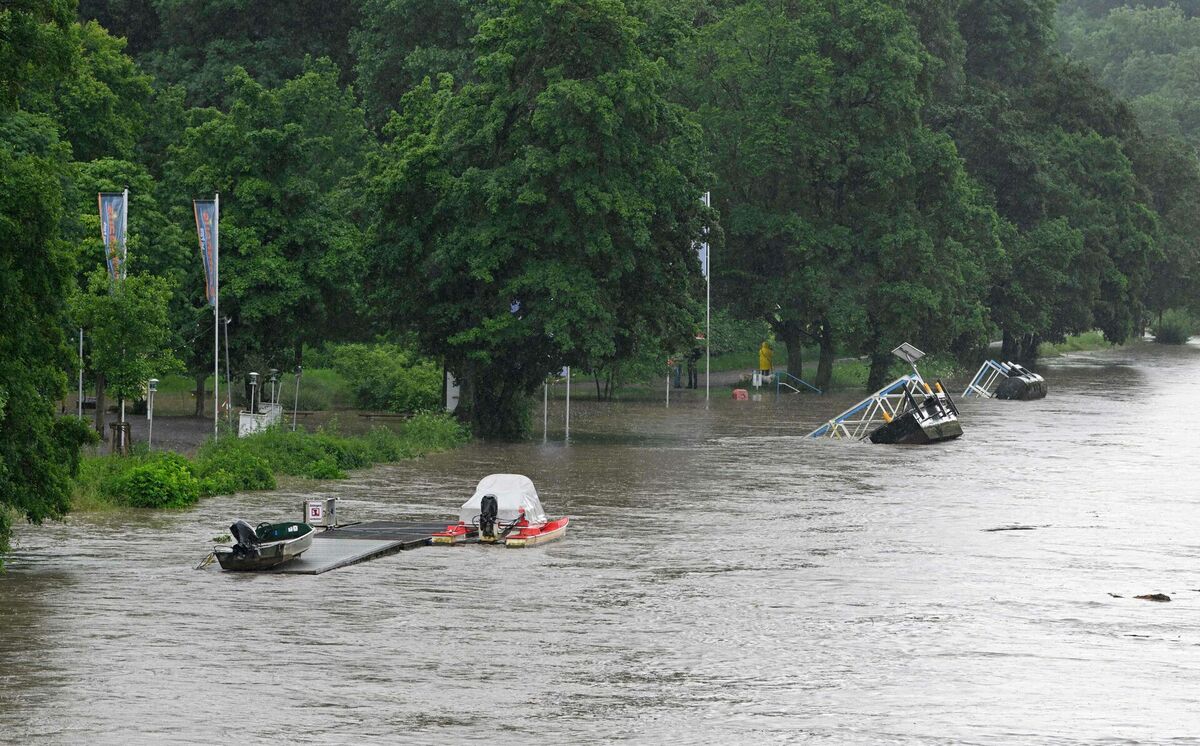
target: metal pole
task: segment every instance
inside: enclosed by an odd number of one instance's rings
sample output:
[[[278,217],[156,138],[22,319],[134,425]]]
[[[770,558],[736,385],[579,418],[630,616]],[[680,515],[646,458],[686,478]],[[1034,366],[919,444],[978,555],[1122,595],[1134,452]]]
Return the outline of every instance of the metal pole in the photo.
[[[711,342],[711,281],[712,267],[711,246],[707,241],[708,227],[705,226],[704,231],[706,242],[706,329],[705,334],[706,340],[706,407],[708,406],[710,395]],[[711,207],[711,192],[706,192],[704,196],[704,203],[706,208]]]
[[[543,442],[547,441],[548,429],[548,383],[544,381],[543,412]]]
[[[298,365],[295,369],[295,384],[294,403],[293,414],[292,431],[295,432],[297,422],[298,400],[299,385],[302,372],[302,367]]]
[[[84,367],[83,338],[83,327],[79,328],[79,361],[78,384],[78,399],[77,403],[78,417],[82,419],[83,415],[83,371]]]
[[[567,365],[566,372],[566,403],[565,426],[565,440],[569,440],[570,414],[571,369],[568,365]]]
[[[153,422],[154,401],[158,383],[158,379],[151,378],[148,383],[148,405],[147,414],[149,422],[148,427],[148,450],[152,450]]]
[[[214,440],[218,438],[219,432],[219,369],[220,347],[219,283],[219,192],[214,197],[214,229],[213,233],[214,295],[214,381],[213,395],[214,427],[213,433]]]
[[[231,375],[229,360],[229,351],[228,328],[231,318],[224,317],[225,341],[226,373],[227,385],[226,394],[227,400],[226,404],[227,416],[227,421],[231,429],[232,426]]]
[[[671,371],[669,366],[668,373],[666,379],[666,408],[669,408],[670,398],[671,379],[672,375]]]

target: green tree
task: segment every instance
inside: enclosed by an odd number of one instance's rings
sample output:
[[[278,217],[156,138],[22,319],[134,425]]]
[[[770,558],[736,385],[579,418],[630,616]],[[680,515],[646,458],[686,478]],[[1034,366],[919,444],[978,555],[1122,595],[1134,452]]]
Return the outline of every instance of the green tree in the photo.
[[[696,43],[695,84],[688,92],[699,110],[718,169],[717,199],[730,248],[716,265],[719,287],[732,288],[727,299],[739,310],[765,319],[789,349],[789,370],[799,375],[801,339],[808,336],[821,347],[817,386],[828,386],[837,344],[873,355],[872,384],[888,370],[887,350],[906,339],[938,349],[972,346],[986,330],[981,299],[987,267],[999,253],[993,212],[965,172],[951,140],[924,127],[920,114],[933,83],[928,71],[939,64],[925,53],[907,14],[882,1],[773,3],[755,0],[730,9],[702,30]]]
[[[64,303],[71,265],[67,247],[60,234],[64,211],[63,183],[68,173],[67,151],[50,120],[14,108],[29,86],[46,86],[71,66],[75,48],[69,37],[70,4],[28,0],[7,6],[0,13],[0,322],[5,330],[0,336],[0,555],[9,549],[11,509],[35,523],[65,515],[69,507],[71,479],[77,471],[80,447],[89,437],[85,426],[74,418],[54,418],[55,402],[66,392],[64,370],[71,366],[63,335]]]
[[[354,66],[348,38],[358,19],[358,3],[351,0],[328,2],[321,0],[230,0],[218,4],[201,0],[151,0],[160,24],[152,48],[139,55],[139,61],[163,83],[184,86],[189,104],[203,106],[231,104],[235,89],[230,86],[230,76],[238,67],[266,86],[274,88],[304,73],[307,59],[332,58],[344,75],[341,83],[348,83]]]
[[[415,325],[427,353],[442,356],[464,385],[462,401],[478,434],[511,438],[522,433],[527,419],[527,396],[564,363],[592,370],[634,354],[639,339],[680,340],[689,335],[701,290],[691,241],[699,235],[700,213],[699,129],[665,95],[665,63],[649,58],[642,45],[646,27],[617,0],[507,0],[476,36],[473,79],[454,92],[448,75],[411,93],[387,130],[390,136],[374,187],[373,268],[377,308],[386,309],[393,324]]]
[[[365,221],[359,179],[373,144],[364,124],[363,114],[350,91],[338,85],[336,69],[327,61],[315,63],[305,74],[274,89],[262,86],[239,69],[230,77],[233,103],[228,113],[209,112],[185,132],[180,144],[170,149],[171,161],[167,168],[167,193],[177,195],[179,223],[193,225],[189,199],[221,194],[220,242],[221,312],[234,320],[229,339],[235,368],[252,360],[284,370],[301,361],[302,348],[360,330],[361,300],[358,289],[363,273],[361,225]],[[195,252],[189,265],[199,267]]]
[[[90,368],[104,375],[107,387],[120,402],[143,398],[148,379],[174,373],[182,367],[170,346],[173,332],[168,311],[171,293],[168,281],[146,274],[131,274],[123,280],[113,282],[105,269],[98,269],[89,276],[86,288],[73,295],[69,304],[72,323],[85,329],[85,335],[91,338]]]
[[[350,37],[356,61],[357,85],[372,125],[381,127],[406,93],[427,77],[435,78],[439,73],[448,73],[461,82],[469,76],[471,68],[470,40],[478,30],[478,18],[484,4],[470,0],[363,0],[360,22]]]

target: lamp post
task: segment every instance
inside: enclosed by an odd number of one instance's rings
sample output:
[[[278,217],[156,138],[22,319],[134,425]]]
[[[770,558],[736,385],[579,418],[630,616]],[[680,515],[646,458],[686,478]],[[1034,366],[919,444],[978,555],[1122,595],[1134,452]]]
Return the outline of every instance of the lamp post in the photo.
[[[153,423],[154,405],[155,396],[159,380],[155,378],[150,378],[148,382],[148,391],[147,414],[149,423],[148,426],[148,450],[152,450]]]
[[[278,403],[279,371],[278,369],[271,368],[269,371],[269,379],[271,386],[271,404],[274,405]]]
[[[251,393],[249,410],[251,414],[256,413],[256,404],[257,398],[256,394],[258,383],[259,374],[256,372],[249,373],[251,388]]]
[[[294,370],[295,381],[294,390],[294,403],[293,414],[292,431],[296,431],[296,426],[298,406],[298,396],[300,381],[302,373],[302,366],[297,365]]]

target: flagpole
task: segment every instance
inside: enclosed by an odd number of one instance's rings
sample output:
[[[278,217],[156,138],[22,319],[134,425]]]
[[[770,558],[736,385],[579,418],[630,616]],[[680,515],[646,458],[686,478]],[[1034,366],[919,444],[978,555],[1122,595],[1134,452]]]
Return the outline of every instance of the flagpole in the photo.
[[[214,377],[213,400],[214,422],[214,440],[218,439],[219,429],[219,377],[220,343],[219,290],[219,193],[216,193],[214,199],[213,261],[214,323]]]
[[[571,370],[570,366],[567,366],[566,371],[566,397],[565,420],[565,440],[569,440],[570,416],[570,402],[571,380]]]
[[[705,235],[706,303],[706,329],[705,333],[706,347],[706,407],[708,406],[710,395],[711,338],[711,246],[707,241],[708,229],[705,225],[704,231]],[[704,203],[706,208],[711,207],[711,192],[705,192]]]
[[[119,247],[121,255],[118,271],[119,279],[123,280],[127,275],[126,267],[128,228],[128,197],[129,191],[127,187],[123,191],[122,224],[121,239]],[[120,435],[119,440],[121,454],[126,455],[129,445],[126,441],[124,422],[126,422],[125,415],[125,400],[123,395],[120,399]],[[123,357],[126,350],[122,350]]]
[[[83,349],[83,328],[79,327],[79,361],[78,384],[78,417],[82,419],[83,415],[83,370],[84,366]]]

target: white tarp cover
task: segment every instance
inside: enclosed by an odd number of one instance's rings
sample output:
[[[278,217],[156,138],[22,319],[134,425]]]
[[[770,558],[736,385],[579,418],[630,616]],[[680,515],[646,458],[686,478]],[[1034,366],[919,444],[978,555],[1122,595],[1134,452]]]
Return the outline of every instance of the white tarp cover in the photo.
[[[497,496],[498,520],[506,523],[517,519],[520,508],[524,507],[527,520],[532,524],[546,523],[547,519],[532,481],[527,476],[512,474],[494,474],[486,477],[480,481],[473,496],[460,508],[460,520],[468,525],[472,525],[479,514],[482,497],[489,494]]]

